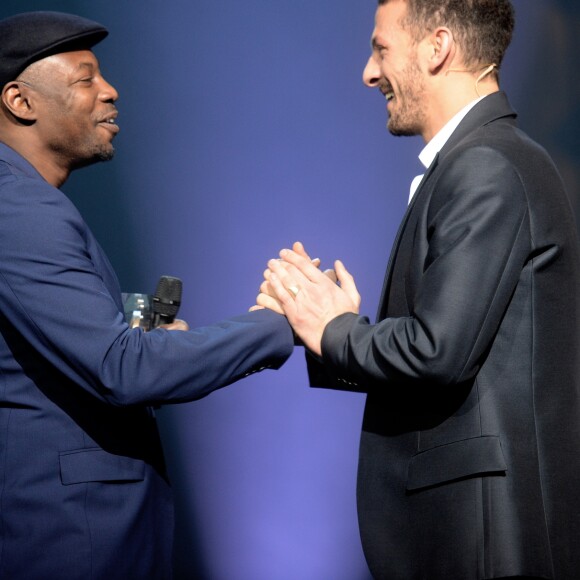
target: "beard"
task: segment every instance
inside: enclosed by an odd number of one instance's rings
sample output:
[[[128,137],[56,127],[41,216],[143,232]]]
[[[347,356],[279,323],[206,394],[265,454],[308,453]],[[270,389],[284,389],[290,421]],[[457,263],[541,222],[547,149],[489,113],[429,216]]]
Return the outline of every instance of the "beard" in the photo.
[[[102,148],[98,151],[96,153],[94,158],[96,162],[102,162],[109,161],[113,159],[115,154],[115,150],[112,145],[107,148]]]
[[[94,146],[91,151],[91,152],[81,156],[77,156],[71,163],[71,170],[74,170],[86,167],[97,163],[109,161],[113,159],[115,154],[115,150],[111,143],[106,145],[102,145]]]
[[[426,91],[425,85],[419,67],[414,61],[406,67],[401,76],[398,93],[393,100],[393,104],[387,124],[387,128],[392,135],[397,136],[415,136],[421,134],[426,122],[426,114],[424,106]]]

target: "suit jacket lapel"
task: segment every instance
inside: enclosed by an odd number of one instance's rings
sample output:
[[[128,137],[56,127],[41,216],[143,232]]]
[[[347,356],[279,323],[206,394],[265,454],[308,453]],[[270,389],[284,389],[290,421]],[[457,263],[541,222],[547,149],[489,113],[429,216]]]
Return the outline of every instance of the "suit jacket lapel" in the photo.
[[[394,240],[385,275],[376,318],[377,322],[381,320],[386,316],[387,298],[392,278],[391,274],[394,262],[400,246],[402,235],[411,214],[420,197],[426,183],[437,165],[439,156],[437,155],[434,160],[426,171],[417,189],[410,202],[399,226],[397,234]]]
[[[398,230],[391,252],[384,280],[376,318],[377,322],[385,318],[387,307],[387,299],[392,281],[392,273],[394,262],[399,251],[402,235],[412,212],[427,190],[425,186],[438,165],[440,159],[444,158],[454,147],[476,129],[501,118],[517,116],[510,105],[504,92],[497,92],[486,97],[471,110],[461,122],[429,167],[419,185],[404,215]]]

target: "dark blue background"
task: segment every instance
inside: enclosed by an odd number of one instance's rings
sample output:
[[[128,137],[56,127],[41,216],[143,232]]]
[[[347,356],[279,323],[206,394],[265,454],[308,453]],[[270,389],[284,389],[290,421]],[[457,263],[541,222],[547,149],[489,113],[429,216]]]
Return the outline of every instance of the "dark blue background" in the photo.
[[[298,238],[328,267],[340,257],[356,278],[363,299],[362,312],[373,317],[393,237],[406,205],[409,182],[421,169],[416,157],[423,145],[419,139],[397,139],[387,134],[384,98],[361,85],[376,5],[374,1],[252,0],[119,0],[63,1],[2,0],[0,17],[28,10],[62,10],[86,16],[107,25],[112,35],[95,49],[106,78],[119,90],[120,127],[115,161],[78,172],[65,186],[110,256],[125,291],[152,292],[161,273],[179,276],[184,280],[184,302],[180,315],[194,327],[245,311],[253,303],[267,260]],[[176,565],[178,578],[217,580],[365,580],[369,578],[358,535],[355,500],[357,449],[364,395],[309,390],[300,348],[281,371],[258,374],[199,402],[161,409],[159,415],[178,505]],[[502,82],[519,114],[522,127],[551,150],[574,197],[579,190],[579,126],[580,78],[577,67],[580,10],[577,0],[515,0],[518,17],[516,35],[502,70]]]

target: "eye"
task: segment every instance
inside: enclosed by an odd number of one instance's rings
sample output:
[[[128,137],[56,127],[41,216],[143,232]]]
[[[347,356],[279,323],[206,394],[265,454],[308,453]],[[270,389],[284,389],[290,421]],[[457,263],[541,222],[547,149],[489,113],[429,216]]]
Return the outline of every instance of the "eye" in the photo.
[[[388,48],[384,45],[376,43],[374,43],[373,50],[374,48],[373,52],[378,56],[378,58],[382,60],[387,56],[388,52]]]

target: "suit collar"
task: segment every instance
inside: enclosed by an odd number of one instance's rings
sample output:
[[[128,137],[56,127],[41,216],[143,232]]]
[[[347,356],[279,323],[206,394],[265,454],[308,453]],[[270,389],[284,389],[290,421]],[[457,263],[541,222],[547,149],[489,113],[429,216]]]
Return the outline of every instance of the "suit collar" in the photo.
[[[442,159],[459,143],[472,132],[477,129],[502,118],[511,118],[514,125],[517,114],[512,108],[504,92],[500,91],[489,95],[474,106],[465,117],[439,152],[439,158]],[[432,164],[436,165],[436,161]]]
[[[402,234],[414,208],[422,197],[424,187],[437,167],[439,160],[449,153],[454,147],[475,130],[487,124],[502,118],[509,118],[514,125],[516,114],[512,109],[504,92],[498,92],[489,95],[474,106],[464,118],[430,165],[409,205],[400,225],[397,235],[394,241],[384,281],[377,314],[377,320],[382,320],[386,314],[386,297],[389,291],[394,260],[399,250]]]
[[[425,168],[428,169],[438,153],[444,146],[464,118],[484,97],[480,97],[473,100],[465,106],[450,119],[424,147],[419,155],[419,159]]]
[[[25,159],[25,158],[13,149],[4,143],[0,142],[0,159],[12,167],[16,171],[29,177],[40,179],[44,180],[44,179],[31,163]]]
[[[413,197],[413,202],[417,196],[430,175],[437,166],[439,159],[443,159],[454,147],[475,130],[497,120],[504,118],[509,119],[515,124],[515,119],[518,115],[512,108],[504,92],[501,91],[490,94],[478,102],[466,115],[437,154],[424,175]]]

